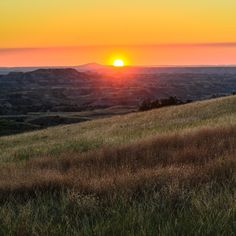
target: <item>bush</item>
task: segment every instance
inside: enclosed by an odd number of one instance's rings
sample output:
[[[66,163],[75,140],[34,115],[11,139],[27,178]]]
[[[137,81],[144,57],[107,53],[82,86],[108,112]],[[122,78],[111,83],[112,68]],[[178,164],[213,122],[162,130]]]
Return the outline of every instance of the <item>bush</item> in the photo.
[[[168,106],[177,105],[187,103],[182,101],[176,97],[170,96],[170,97],[166,99],[156,100],[145,99],[140,105],[139,108],[140,111],[144,111],[157,108]]]

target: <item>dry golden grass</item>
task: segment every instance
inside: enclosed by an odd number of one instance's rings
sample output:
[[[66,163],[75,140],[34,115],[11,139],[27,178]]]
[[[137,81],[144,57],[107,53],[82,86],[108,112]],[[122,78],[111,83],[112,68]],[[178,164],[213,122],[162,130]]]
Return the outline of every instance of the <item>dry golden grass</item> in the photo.
[[[235,200],[236,192],[236,96],[223,98],[179,106],[166,108],[93,121],[81,124],[50,128],[46,130],[0,138],[0,235],[137,235],[232,235],[236,228],[235,220],[236,214]]]
[[[33,197],[35,193],[44,192],[59,192],[65,189],[72,189],[82,194],[94,194],[100,196],[107,196],[111,197],[118,194],[129,194],[133,195],[151,188],[158,188],[162,189],[163,187],[174,188],[174,186],[188,186],[199,185],[208,181],[219,180],[227,181],[227,177],[236,166],[236,126],[225,128],[204,128],[197,131],[187,132],[180,134],[168,134],[151,138],[144,141],[139,141],[135,143],[114,148],[102,148],[98,150],[80,154],[74,152],[58,155],[57,158],[45,157],[30,160],[23,164],[16,163],[2,165],[0,173],[0,196],[6,199],[9,195]]]

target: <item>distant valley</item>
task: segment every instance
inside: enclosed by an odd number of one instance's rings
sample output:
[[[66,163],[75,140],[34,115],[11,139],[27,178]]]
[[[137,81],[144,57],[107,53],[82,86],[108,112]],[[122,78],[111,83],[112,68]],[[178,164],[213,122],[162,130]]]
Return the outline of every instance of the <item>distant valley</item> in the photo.
[[[105,108],[116,106],[126,106],[137,107],[140,102],[144,99],[150,99],[165,98],[169,96],[175,96],[183,100],[196,100],[207,99],[214,95],[219,96],[236,91],[236,68],[169,68],[169,73],[167,68],[159,68],[127,69],[112,69],[115,71],[102,71],[80,72],[74,69],[67,68],[63,69],[40,69],[30,72],[11,72],[6,75],[0,75],[0,115],[18,115],[26,114],[30,112],[77,112],[90,109]]]
[[[164,67],[160,68],[156,67],[144,68],[146,67],[130,67],[117,69],[96,64],[89,64],[81,67],[71,68],[43,68],[30,71],[30,68],[22,69],[18,68],[16,72],[12,71],[7,74],[0,75],[0,118],[6,118],[18,122],[25,122],[27,119],[33,127],[49,126],[64,123],[71,123],[78,122],[99,117],[110,116],[114,114],[122,114],[137,110],[140,103],[146,99],[155,99],[166,98],[170,96],[175,96],[184,101],[191,100],[193,101],[231,94],[236,91],[236,68],[232,67],[174,67],[170,68]]]

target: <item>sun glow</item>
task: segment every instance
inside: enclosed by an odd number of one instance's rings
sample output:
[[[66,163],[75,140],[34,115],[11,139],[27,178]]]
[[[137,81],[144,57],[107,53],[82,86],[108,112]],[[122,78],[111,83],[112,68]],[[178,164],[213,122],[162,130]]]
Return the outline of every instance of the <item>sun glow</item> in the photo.
[[[125,65],[124,61],[121,59],[115,59],[113,63],[113,66],[118,67],[124,67]]]

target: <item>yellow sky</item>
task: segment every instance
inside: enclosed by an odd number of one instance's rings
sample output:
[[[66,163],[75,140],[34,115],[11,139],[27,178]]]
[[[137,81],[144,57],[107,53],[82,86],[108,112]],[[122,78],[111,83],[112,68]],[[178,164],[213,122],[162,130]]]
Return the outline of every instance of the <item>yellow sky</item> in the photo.
[[[92,46],[112,46],[116,51],[118,46],[127,45],[133,46],[140,45],[148,47],[159,44],[188,44],[197,43],[236,42],[236,0],[131,0],[42,0],[38,1],[34,0],[0,0],[0,48],[25,48],[78,47],[87,45]],[[96,55],[93,59],[97,59]]]

